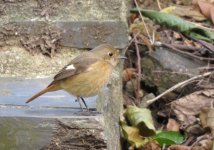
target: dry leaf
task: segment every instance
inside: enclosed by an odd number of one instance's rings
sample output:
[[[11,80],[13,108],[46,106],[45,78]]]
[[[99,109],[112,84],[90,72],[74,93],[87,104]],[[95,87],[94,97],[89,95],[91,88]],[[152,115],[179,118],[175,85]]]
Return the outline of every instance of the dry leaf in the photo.
[[[135,100],[128,92],[124,90],[123,93],[123,105],[126,106],[130,105],[134,105]]]
[[[176,120],[169,118],[166,128],[167,128],[167,131],[177,131],[175,132],[179,131],[180,125]]]
[[[211,19],[212,23],[214,23],[214,5],[211,3],[207,2],[203,0],[193,0],[193,4],[199,7],[201,12],[206,18]]]
[[[188,125],[193,123],[196,121],[196,117],[193,115],[195,115],[199,114],[202,108],[206,107],[210,107],[213,100],[214,94],[214,89],[210,89],[208,90],[198,91],[186,96],[179,99],[171,103],[172,110],[174,111],[178,119],[184,123],[184,124]]]
[[[137,38],[141,40],[143,44],[144,43],[145,44],[151,54],[152,50],[153,52],[153,48],[150,42],[150,41],[147,36],[147,31],[145,29],[143,22],[139,22],[141,23],[135,23],[130,25],[130,29],[131,33],[136,34],[138,34]],[[154,27],[153,24],[149,23],[147,23],[147,27],[149,31],[149,33],[152,33],[154,31]],[[155,38],[156,40],[160,38],[158,37],[160,37],[158,32],[155,32]]]
[[[179,33],[175,32],[173,32],[173,38],[177,40],[178,40],[182,39],[181,35]]]
[[[201,112],[199,118],[200,116],[201,123],[204,128],[207,127],[209,127],[211,130],[213,136],[214,134],[214,109],[212,108],[203,108]]]
[[[194,124],[189,126],[185,128],[185,132],[190,136],[199,136],[205,133],[205,130],[202,126],[197,123]]]
[[[137,70],[136,68],[127,68],[125,69],[124,69],[122,73],[122,77],[124,82],[127,82],[133,78],[137,77],[136,76]]]
[[[212,148],[212,142],[213,144],[212,140],[208,139],[202,139],[204,140],[200,140],[197,144],[198,145],[192,146],[177,145],[171,145],[169,148],[169,150],[211,150]]]
[[[191,147],[186,146],[182,145],[171,145],[169,148],[169,150],[191,150]]]
[[[206,20],[205,16],[201,14],[199,8],[196,9],[191,6],[181,6],[177,7],[173,6],[174,7],[170,6],[172,7],[168,7],[162,10],[161,12],[164,12],[176,15],[176,16],[185,17],[192,18],[197,21],[202,21]]]
[[[152,141],[148,142],[145,146],[144,145],[142,149],[145,150],[161,150],[161,148],[159,144],[155,141]]]
[[[198,144],[201,148],[200,150],[204,150],[202,149],[207,150],[211,150],[212,149],[213,141],[210,139],[203,139],[205,140],[201,140]],[[194,146],[193,149],[194,150]]]

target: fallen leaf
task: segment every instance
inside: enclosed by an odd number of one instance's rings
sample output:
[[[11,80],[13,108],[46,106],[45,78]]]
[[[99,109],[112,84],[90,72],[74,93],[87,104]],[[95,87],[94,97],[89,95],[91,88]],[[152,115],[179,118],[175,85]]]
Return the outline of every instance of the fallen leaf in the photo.
[[[167,128],[167,131],[177,131],[175,132],[179,131],[180,125],[176,120],[169,118],[168,121],[166,128]]]
[[[191,6],[181,6],[177,7],[173,6],[173,7],[171,6],[166,8],[165,7],[162,11],[161,9],[161,12],[169,13],[177,16],[184,17],[192,18],[197,21],[202,21],[206,20],[205,16],[201,14],[199,9],[200,8],[196,9]]]
[[[137,77],[136,76],[137,70],[136,68],[127,68],[125,69],[124,69],[122,73],[122,77],[124,82],[127,82],[133,78]]]
[[[128,141],[131,146],[136,146],[134,147],[139,148],[146,144],[148,141],[149,143],[149,139],[145,138],[141,136],[138,128],[136,127],[127,126],[127,125],[123,123],[121,126],[123,132],[124,138]]]
[[[213,145],[213,141],[210,139],[202,139],[204,140],[200,140],[198,144],[201,148],[200,150],[202,149],[207,150],[211,150]]]
[[[158,24],[165,27],[170,28],[176,31],[178,31],[193,38],[200,40],[204,40],[208,42],[213,42],[214,40],[214,33],[209,30],[202,28],[198,27],[192,23],[184,20],[181,18],[174,15],[169,14],[152,10],[139,9],[144,16],[149,18]],[[140,11],[136,8],[132,9],[131,8],[131,12],[136,12]]]
[[[161,132],[156,134],[155,136],[155,140],[159,142],[158,143],[162,146],[165,145],[180,144],[184,141],[184,137],[178,132],[172,131],[163,131]]]
[[[169,150],[191,150],[191,147],[182,145],[171,145],[169,148]]]
[[[153,140],[149,142],[143,146],[142,150],[161,150],[161,148],[159,144],[154,140]]]
[[[213,24],[214,22],[214,7],[212,3],[207,2],[203,0],[193,0],[193,4],[199,7],[201,12],[204,16],[212,21]]]
[[[144,22],[139,22],[141,23],[134,23],[130,25],[130,29],[129,29],[131,33],[136,34],[137,34],[137,38],[141,40],[146,46],[148,48],[149,52],[152,52],[153,50],[153,48],[150,41],[147,36],[148,36],[147,31],[146,29],[145,31],[145,27],[143,23]],[[149,33],[152,33],[154,30],[154,28],[153,24],[149,23],[147,23],[147,28],[149,31]],[[155,35],[155,39],[159,39],[159,37],[160,37],[158,32],[153,33],[155,34],[154,37]]]
[[[210,139],[205,139],[201,140],[195,144],[193,145],[195,146],[191,146],[177,145],[172,145],[167,149],[172,150],[210,150],[212,149],[213,141]]]
[[[195,92],[191,94],[181,98],[171,103],[172,110],[174,111],[178,119],[184,123],[182,124],[184,124],[188,125],[193,123],[197,120],[196,119],[195,115],[199,114],[202,108],[206,107],[210,107],[213,100],[214,94],[214,89],[210,89],[208,90],[204,90]]]
[[[199,118],[200,116],[201,123],[204,128],[209,127],[211,130],[213,136],[214,134],[214,109],[212,108],[203,108],[201,112],[200,113]]]
[[[142,136],[151,136],[155,135],[155,129],[153,121],[151,114],[151,111],[149,109],[143,108],[139,108],[135,106],[128,106],[128,107],[125,113],[125,116],[132,126],[134,126],[140,129],[140,132]]]
[[[188,136],[200,136],[206,132],[205,130],[200,124],[196,123],[195,124],[187,126],[186,128],[185,126],[185,132],[186,132]]]

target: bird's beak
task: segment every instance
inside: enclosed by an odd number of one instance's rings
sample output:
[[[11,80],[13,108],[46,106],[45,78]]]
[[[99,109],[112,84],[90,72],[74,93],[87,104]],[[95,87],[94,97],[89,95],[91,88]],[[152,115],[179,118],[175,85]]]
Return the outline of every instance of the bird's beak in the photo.
[[[124,56],[120,56],[117,58],[122,59],[126,59],[128,58]]]

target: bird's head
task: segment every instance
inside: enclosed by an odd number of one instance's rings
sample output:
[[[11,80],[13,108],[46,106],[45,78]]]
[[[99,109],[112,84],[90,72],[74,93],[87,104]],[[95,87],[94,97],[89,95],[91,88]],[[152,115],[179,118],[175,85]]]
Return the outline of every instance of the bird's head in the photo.
[[[106,61],[112,65],[114,67],[118,64],[119,60],[119,59],[124,58],[126,57],[121,57],[119,53],[119,50],[114,48],[112,45],[107,44],[103,44],[99,46],[92,50],[92,52],[100,58]]]

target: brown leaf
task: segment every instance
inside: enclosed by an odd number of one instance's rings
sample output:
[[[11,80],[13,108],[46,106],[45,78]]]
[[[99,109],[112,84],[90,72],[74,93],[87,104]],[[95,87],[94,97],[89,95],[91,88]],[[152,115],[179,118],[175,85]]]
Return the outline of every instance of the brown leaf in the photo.
[[[195,92],[191,94],[181,98],[171,103],[171,106],[177,117],[177,118],[185,124],[187,125],[190,124],[194,123],[196,120],[196,119],[195,115],[199,114],[202,108],[206,107],[210,107],[213,100],[214,94],[214,89],[210,89],[208,90],[204,90]]]
[[[199,118],[200,116],[201,123],[204,128],[207,127],[209,127],[211,130],[213,136],[214,134],[214,109],[212,108],[203,108],[201,112]]]
[[[123,91],[123,105],[126,106],[130,105],[134,105],[134,99],[127,91]]]
[[[212,149],[213,141],[210,139],[203,139],[205,140],[201,140],[198,144],[201,148],[200,150],[204,149],[205,150],[211,150]],[[193,146],[193,148],[194,148],[194,147]]]
[[[212,148],[212,140],[208,139],[202,139],[204,140],[200,140],[195,146],[191,146],[177,145],[171,145],[169,148],[169,150],[211,150]]]
[[[169,118],[167,125],[168,126],[166,126],[168,131],[179,131],[180,125],[176,120]]]
[[[122,77],[124,82],[127,82],[133,78],[137,77],[136,76],[137,70],[136,68],[127,68],[125,69],[124,69],[122,73]]]
[[[148,143],[144,146],[143,146],[142,150],[161,150],[161,148],[159,144],[155,141],[151,141]]]
[[[193,0],[193,4],[199,7],[201,12],[204,16],[212,21],[213,24],[214,22],[214,5],[213,5],[210,3],[203,0]]]
[[[140,42],[144,43],[148,49],[150,53],[153,51],[153,48],[150,42],[150,41],[147,36],[147,31],[145,29],[143,22],[139,23],[135,23],[130,25],[130,29],[128,29],[132,32],[130,33],[137,34],[138,34],[137,38],[138,38]],[[152,24],[148,22],[147,21],[147,26],[149,33],[152,33],[154,31],[154,27],[153,24]],[[155,39],[157,39],[158,40],[160,36],[158,32],[155,32]]]
[[[191,147],[186,146],[182,145],[171,145],[169,148],[169,150],[191,150]]]
[[[177,6],[178,7],[174,6],[173,7],[171,6],[166,8],[161,11],[162,12],[170,13],[171,14],[182,17],[186,17],[191,18],[197,21],[202,21],[206,20],[206,17],[205,16],[201,14],[200,10],[197,6],[197,10],[195,7],[191,6],[179,6],[181,5]]]

